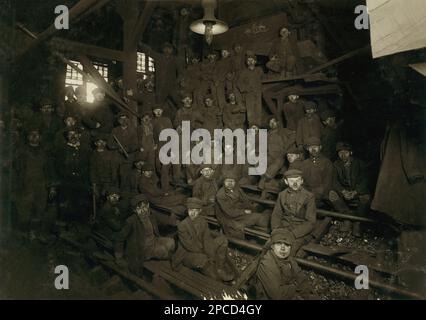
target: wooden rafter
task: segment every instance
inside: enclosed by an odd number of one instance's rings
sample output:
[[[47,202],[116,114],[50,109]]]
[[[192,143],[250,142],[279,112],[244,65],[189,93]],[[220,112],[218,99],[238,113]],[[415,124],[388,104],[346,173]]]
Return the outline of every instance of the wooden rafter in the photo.
[[[99,2],[99,0],[81,0],[69,10],[69,23],[73,22]],[[18,58],[22,56],[27,52],[35,47],[42,42],[46,40],[55,34],[58,30],[53,23],[46,29],[44,31],[37,35],[37,39],[30,43],[28,47],[24,48],[18,55]],[[104,5],[107,3],[105,1]]]
[[[118,95],[108,82],[107,82],[93,65],[90,60],[86,55],[81,54],[79,57],[79,62],[83,65],[84,69],[91,77],[96,84],[98,86],[104,89],[107,95],[110,96],[113,101],[119,108],[124,110],[128,112],[137,117],[139,117],[138,113],[131,109]]]
[[[123,51],[116,50],[95,46],[83,43],[55,37],[50,40],[49,45],[54,49],[67,52],[72,52],[109,60],[121,61],[125,61],[125,56]]]
[[[148,25],[149,20],[156,6],[156,5],[155,1],[147,1],[143,9],[138,18],[133,32],[134,36],[133,43],[136,48],[138,41],[142,36],[145,30]]]

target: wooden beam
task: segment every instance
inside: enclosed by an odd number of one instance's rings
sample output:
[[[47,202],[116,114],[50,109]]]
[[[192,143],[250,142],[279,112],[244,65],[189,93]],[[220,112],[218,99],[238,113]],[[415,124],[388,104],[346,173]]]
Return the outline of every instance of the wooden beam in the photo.
[[[49,44],[53,49],[58,50],[64,52],[73,52],[78,54],[82,54],[94,57],[110,60],[121,61],[125,61],[125,55],[123,51],[105,48],[87,44],[56,37],[50,40]]]
[[[53,52],[53,54],[66,64],[68,65],[79,73],[86,77],[87,77],[99,87],[103,88],[108,96],[111,98],[113,103],[119,108],[134,115],[134,116],[139,117],[139,115],[128,107],[121,99],[93,66],[88,58],[84,56],[79,57],[80,61],[85,69],[90,72],[86,72],[82,70],[76,65],[67,59],[61,54],[57,52]]]
[[[84,55],[79,55],[79,60],[83,66],[85,71],[87,71],[97,85],[105,90],[106,94],[111,97],[113,102],[121,109],[128,112],[136,117],[139,117],[138,113],[132,109],[119,97],[115,91],[105,79],[101,75],[98,71],[92,64],[88,57]]]
[[[69,23],[74,22],[79,16],[83,14],[100,0],[80,0],[74,7],[69,10]],[[35,47],[42,42],[55,34],[59,30],[55,28],[55,24],[52,24],[44,31],[37,35],[37,39],[30,43],[30,45],[22,50],[18,55],[18,58],[23,56],[27,52]]]
[[[133,39],[134,46],[137,47],[138,41],[140,39],[141,39],[145,30],[148,25],[149,20],[156,6],[156,2],[147,0],[142,12],[139,16],[133,31],[134,38]]]
[[[121,0],[118,5],[118,9],[123,20],[123,50],[126,58],[122,66],[123,82],[124,92],[131,89],[135,94],[137,91],[137,77],[136,73],[137,65],[137,47],[134,41],[135,36],[133,32],[137,23],[139,15],[139,3],[135,0]],[[130,99],[128,103],[129,107],[133,110],[137,111],[137,102],[132,99]]]
[[[271,98],[279,99],[280,97],[287,96],[292,93],[293,93],[297,94],[301,96],[314,95],[340,94],[342,91],[340,87],[338,85],[334,84],[329,84],[331,85],[325,85],[317,87],[310,87],[306,88],[299,86],[293,86],[284,88],[281,90],[275,93],[270,95],[270,99]]]
[[[301,75],[290,77],[281,77],[267,78],[262,81],[263,84],[286,81],[299,80],[306,78],[304,77],[309,77],[313,74],[317,73],[329,67],[351,58],[359,54],[364,53],[370,50],[370,45],[369,45],[362,48],[354,50],[334,59],[331,60]]]

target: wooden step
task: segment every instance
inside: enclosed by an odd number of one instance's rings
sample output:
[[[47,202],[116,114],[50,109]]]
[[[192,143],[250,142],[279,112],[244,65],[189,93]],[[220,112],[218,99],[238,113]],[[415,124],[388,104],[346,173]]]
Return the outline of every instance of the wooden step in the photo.
[[[192,270],[184,266],[181,266],[178,271],[172,269],[169,261],[152,261],[154,260],[145,262],[144,266],[151,272],[160,276],[172,284],[193,295],[200,299],[210,299],[214,298],[219,299],[225,294],[235,297],[241,297],[241,294],[234,288],[213,279],[209,278],[198,272]]]
[[[303,250],[308,253],[324,257],[332,258],[338,261],[349,263],[356,266],[359,265],[365,265],[373,270],[391,275],[396,275],[396,271],[388,268],[382,265],[376,258],[371,256],[367,251],[361,250],[354,250],[349,248],[335,247],[326,247],[319,244],[311,243],[303,247]]]

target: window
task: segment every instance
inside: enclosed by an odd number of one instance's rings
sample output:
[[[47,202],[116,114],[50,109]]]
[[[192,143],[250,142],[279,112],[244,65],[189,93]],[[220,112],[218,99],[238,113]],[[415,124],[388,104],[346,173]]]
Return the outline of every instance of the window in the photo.
[[[78,72],[74,69],[71,66],[67,65],[65,81],[65,86],[71,86],[75,89],[79,86],[84,86],[83,75]],[[83,67],[79,62],[75,61],[71,61],[72,63],[82,70],[84,68]]]
[[[86,102],[93,102],[94,98],[92,92],[97,86],[86,77],[81,74],[68,65],[67,65],[65,81],[65,86],[71,86],[75,89],[79,86],[85,88],[86,94]],[[108,64],[96,63],[96,62],[92,64],[97,69],[104,79],[108,82]],[[74,64],[80,69],[83,70],[82,64],[77,61],[70,61]]]
[[[147,73],[154,73],[155,71],[155,67],[154,60],[153,58],[148,56],[145,53],[139,52],[137,54],[137,67],[136,71],[142,74],[143,75],[143,79],[146,79],[147,75]]]
[[[106,64],[97,63],[93,63],[93,65],[98,71],[102,76],[107,83],[108,81],[108,65]],[[94,97],[92,93],[92,92],[97,86],[92,82],[88,80],[87,81],[86,86],[86,90],[87,102],[92,102],[94,101]]]

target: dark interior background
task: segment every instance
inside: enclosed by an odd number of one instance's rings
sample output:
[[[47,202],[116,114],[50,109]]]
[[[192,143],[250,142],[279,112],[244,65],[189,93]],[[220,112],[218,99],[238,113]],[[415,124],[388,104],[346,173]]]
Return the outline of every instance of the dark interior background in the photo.
[[[416,50],[373,60],[370,53],[360,55],[338,64],[334,70],[339,78],[344,84],[342,97],[329,97],[331,102],[335,104],[339,119],[344,121],[344,137],[354,145],[356,154],[370,164],[372,184],[375,180],[380,162],[380,145],[388,123],[402,120],[419,124],[413,128],[413,134],[419,139],[424,139],[425,101],[426,82],[424,77],[409,67],[408,64],[425,61],[426,50]],[[62,93],[65,66],[49,55],[48,51],[41,46],[27,54],[24,58],[14,62],[15,50],[31,40],[14,27],[14,23],[19,22],[36,34],[47,28],[55,19],[54,9],[56,5],[63,4],[71,8],[78,0],[36,0],[2,0],[2,9],[0,14],[1,28],[9,32],[2,32],[1,39],[6,45],[1,48],[1,109],[6,110],[12,105],[26,103],[34,104],[42,97],[47,95],[60,97]],[[354,26],[355,13],[354,9],[357,4],[365,4],[365,0],[320,0],[316,1],[260,0],[219,0],[218,17],[228,23],[231,28],[285,11],[292,23],[306,15],[319,19],[307,6],[315,3],[320,14],[326,21],[326,25],[322,25],[324,37],[326,56],[330,58],[337,57],[352,50],[370,45],[369,30],[356,30]],[[193,52],[200,54],[206,49],[203,38],[193,33],[188,29],[186,38],[181,40],[179,31],[180,21],[180,10],[186,7],[189,11],[188,21],[192,21],[203,16],[199,0],[184,0],[182,1],[160,1],[151,18],[142,40],[159,52],[162,41],[170,41],[177,47],[181,41],[186,41]],[[67,31],[61,31],[61,37],[98,46],[121,50],[123,43],[122,21],[115,9],[116,1],[111,1],[107,6],[76,23]],[[121,64],[110,62],[110,78],[119,77],[121,73]],[[160,32],[156,29],[156,22],[159,18],[164,24],[164,31]],[[295,4],[299,10],[294,10]]]

